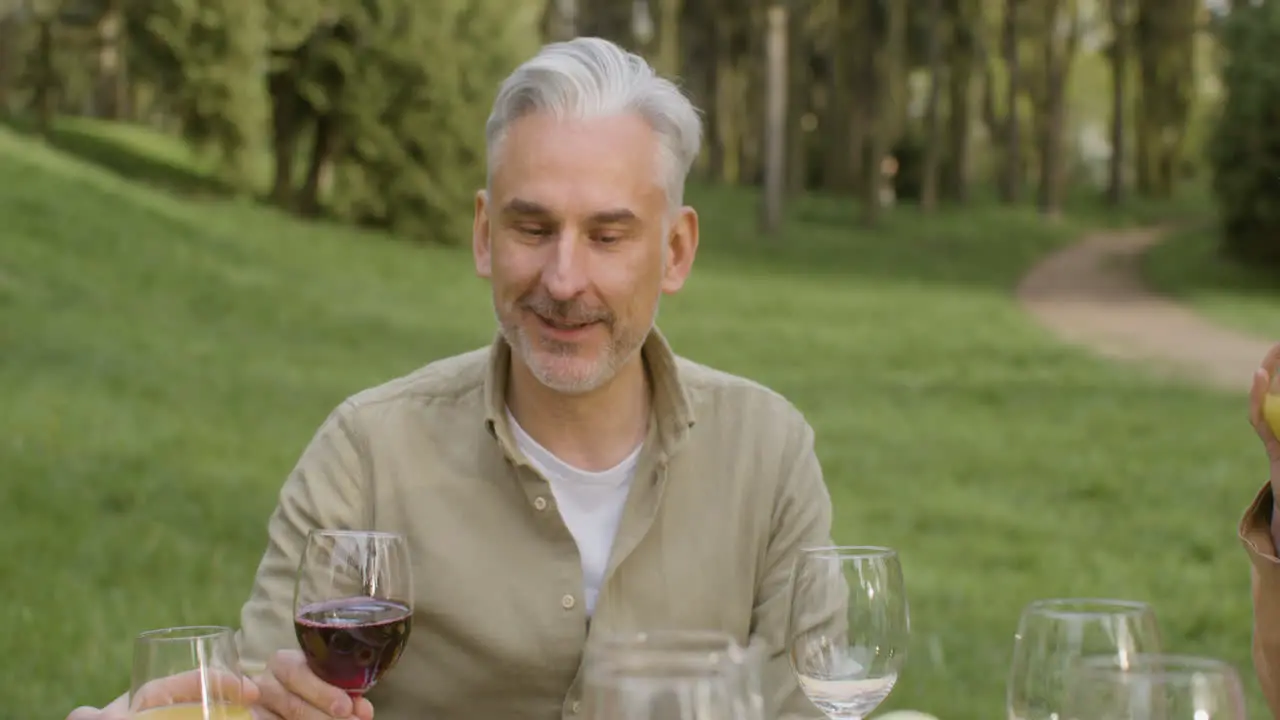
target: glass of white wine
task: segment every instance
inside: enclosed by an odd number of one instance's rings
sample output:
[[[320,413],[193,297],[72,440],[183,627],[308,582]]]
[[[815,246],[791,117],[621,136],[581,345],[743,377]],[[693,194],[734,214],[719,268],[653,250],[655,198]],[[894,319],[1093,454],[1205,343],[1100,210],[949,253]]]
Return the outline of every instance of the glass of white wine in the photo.
[[[1123,657],[1104,655],[1084,658],[1073,667],[1064,717],[1094,720],[1247,720],[1241,677],[1232,665],[1214,658],[1161,654],[1140,654]]]
[[[1146,603],[1120,599],[1058,598],[1037,600],[1024,607],[1019,621],[1008,682],[1006,703],[1008,720],[1059,720],[1065,717],[1070,674],[1083,657],[1106,656],[1122,661],[1134,655],[1160,653],[1161,639],[1154,611]]]
[[[588,720],[737,720],[747,716],[743,711],[747,704],[746,687],[736,682],[726,666],[726,659],[714,653],[653,651],[637,648],[594,653],[586,670],[584,688],[584,717]]]
[[[220,626],[193,626],[153,630],[142,633],[135,638],[129,709],[136,720],[251,720],[249,687],[242,672],[232,629]]]
[[[808,548],[802,551],[793,568],[790,615],[787,640],[792,667],[804,694],[828,717],[837,720],[862,720],[890,695],[905,661],[910,634],[908,605],[902,570],[896,550],[884,547],[857,546]]]
[[[614,681],[632,671],[648,671],[656,662],[669,661],[677,665],[718,667],[728,680],[730,701],[733,705],[733,719],[738,720],[765,720],[762,680],[764,649],[762,641],[753,641],[743,648],[730,633],[713,630],[697,630],[682,629],[648,631],[626,634],[615,634],[596,641],[588,651],[588,663],[591,673],[603,668],[605,675],[593,675],[598,680]],[[613,672],[612,678],[607,675],[611,667]]]

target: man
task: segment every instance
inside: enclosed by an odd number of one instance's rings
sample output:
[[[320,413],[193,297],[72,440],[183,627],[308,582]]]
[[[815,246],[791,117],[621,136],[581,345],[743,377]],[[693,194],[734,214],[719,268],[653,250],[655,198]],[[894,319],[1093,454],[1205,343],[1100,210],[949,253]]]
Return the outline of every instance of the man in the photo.
[[[577,715],[582,695],[581,658],[589,636],[652,629],[714,629],[766,643],[769,658],[764,680],[770,717],[822,717],[798,690],[784,652],[789,572],[800,547],[830,544],[831,507],[807,423],[788,401],[760,385],[677,358],[654,325],[661,294],[679,292],[692,267],[699,240],[698,215],[683,203],[683,183],[702,142],[699,114],[673,84],[656,76],[642,59],[598,38],[549,45],[504,81],[487,125],[489,182],[475,201],[473,251],[477,275],[490,281],[500,333],[491,347],[440,361],[344,401],[321,426],[281,491],[253,591],[242,612],[241,652],[260,692],[259,716],[295,720],[377,716],[383,720],[490,718],[548,720]],[[406,534],[414,563],[416,613],[409,645],[397,664],[365,699],[355,704],[307,671],[293,634],[291,605],[294,574],[307,532],[313,528],[373,528]],[[76,719],[110,717],[86,708]]]
[[[1263,416],[1263,406],[1272,378],[1280,367],[1280,344],[1276,344],[1268,353],[1253,378],[1250,397],[1250,421],[1262,441],[1270,462],[1270,481],[1264,485],[1244,515],[1239,528],[1239,536],[1251,560],[1251,579],[1254,609],[1253,659],[1262,690],[1274,716],[1280,717],[1280,558],[1277,553],[1280,543],[1280,520],[1274,488],[1280,480],[1280,443]]]

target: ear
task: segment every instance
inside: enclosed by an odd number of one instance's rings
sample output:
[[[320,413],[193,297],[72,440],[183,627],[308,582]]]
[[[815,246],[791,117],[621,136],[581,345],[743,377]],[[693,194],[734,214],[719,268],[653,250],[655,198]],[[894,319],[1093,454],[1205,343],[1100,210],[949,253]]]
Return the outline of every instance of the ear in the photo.
[[[476,193],[473,226],[473,237],[472,241],[475,266],[477,276],[486,279],[490,277],[492,268],[491,255],[490,224],[487,212],[488,199],[486,190],[481,190]]]
[[[666,237],[665,272],[662,287],[663,293],[672,294],[681,289],[692,268],[699,241],[699,225],[697,213],[692,207],[685,206],[681,208]]]

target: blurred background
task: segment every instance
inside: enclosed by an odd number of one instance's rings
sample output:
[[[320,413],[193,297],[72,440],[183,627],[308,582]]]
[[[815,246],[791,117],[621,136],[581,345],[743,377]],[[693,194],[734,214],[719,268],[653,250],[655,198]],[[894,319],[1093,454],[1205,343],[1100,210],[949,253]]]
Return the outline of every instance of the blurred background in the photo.
[[[1246,676],[1254,718],[1268,717],[1253,679],[1248,564],[1235,527],[1268,470],[1245,414],[1250,363],[1276,334],[1280,295],[1280,78],[1269,52],[1280,44],[1280,3],[1275,0],[180,0],[0,0],[0,545],[0,718],[62,717],[77,704],[101,705],[127,689],[131,636],[144,629],[194,623],[236,623],[265,543],[265,524],[284,478],[325,415],[349,394],[491,340],[495,328],[487,286],[474,277],[467,247],[474,191],[484,183],[483,125],[499,81],[546,40],[596,34],[627,45],[682,82],[704,113],[708,138],[687,198],[702,213],[703,241],[692,282],[663,304],[660,323],[681,355],[765,382],[791,399],[813,423],[836,508],[837,540],[900,547],[912,605],[913,646],[905,674],[883,710],[911,707],[953,720],[1000,717],[1018,611],[1031,599],[1060,596],[1122,597],[1153,602],[1170,650],[1227,658]],[[1069,334],[1042,325],[1024,305],[1031,268],[1087,236],[1094,254],[1054,272],[1056,281],[1089,288],[1091,272],[1120,273],[1129,294],[1089,296],[1094,310],[1069,315]],[[1097,351],[1088,338],[1127,335],[1115,318],[1160,341],[1145,355]],[[1216,368],[1179,362],[1212,342],[1243,363]],[[1196,323],[1164,323],[1146,307],[1191,311]],[[1142,253],[1119,254],[1134,227],[1149,234]]]

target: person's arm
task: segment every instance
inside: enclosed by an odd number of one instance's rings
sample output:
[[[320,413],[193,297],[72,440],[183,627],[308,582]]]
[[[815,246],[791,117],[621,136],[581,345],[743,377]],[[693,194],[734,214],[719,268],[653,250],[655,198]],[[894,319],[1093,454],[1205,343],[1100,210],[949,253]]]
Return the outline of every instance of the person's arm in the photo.
[[[282,717],[300,716],[320,710],[320,716],[371,718],[373,709],[364,698],[353,706],[346,693],[319,680],[307,668],[295,634],[293,604],[295,579],[310,529],[364,529],[370,512],[368,457],[363,438],[356,426],[356,408],[348,401],[333,411],[315,434],[280,491],[278,504],[268,521],[268,545],[259,565],[251,594],[241,611],[241,626],[236,635],[241,662],[246,675],[254,677],[261,691],[261,705]]]
[[[1267,702],[1275,715],[1280,716],[1280,557],[1277,552],[1276,535],[1280,513],[1276,512],[1272,486],[1269,482],[1261,490],[1243,516],[1239,529],[1239,536],[1250,558],[1253,617],[1252,655],[1256,673]]]
[[[332,687],[317,687],[318,680],[308,677],[298,653],[275,657],[278,650],[296,650],[298,646],[293,625],[293,590],[298,564],[310,528],[357,529],[367,515],[363,450],[351,418],[353,408],[347,402],[331,413],[314,436],[281,489],[278,504],[268,523],[268,545],[258,569],[250,598],[242,608],[240,629],[236,632],[237,648],[245,675],[255,678],[254,698],[274,707],[297,706],[299,689],[314,702],[334,706],[334,716],[346,717],[353,713],[348,695]],[[102,709],[85,707],[74,709],[66,720],[122,720],[129,716],[127,692]],[[373,715],[367,701],[361,700],[353,712],[361,719]]]
[[[293,622],[293,602],[294,584],[302,552],[310,529],[361,529],[366,512],[363,447],[352,421],[353,408],[345,402],[331,413],[308,444],[280,491],[277,505],[268,521],[266,550],[259,564],[251,594],[241,611],[241,626],[237,634],[238,648],[246,674],[260,673],[276,650],[298,648]]]
[[[1256,674],[1272,714],[1280,718],[1280,558],[1277,553],[1277,539],[1280,535],[1280,513],[1276,513],[1276,499],[1272,490],[1280,476],[1280,441],[1266,421],[1263,410],[1272,379],[1280,368],[1280,343],[1271,348],[1254,374],[1250,391],[1249,420],[1263,445],[1269,461],[1271,481],[1262,487],[1240,522],[1238,535],[1250,559],[1251,591],[1253,607],[1252,653]]]
[[[801,420],[796,426],[783,457],[783,476],[773,510],[772,527],[765,562],[765,576],[758,592],[753,613],[753,638],[763,642],[764,664],[762,676],[767,717],[777,717],[783,720],[818,720],[825,717],[803,694],[791,669],[786,640],[786,631],[790,606],[790,580],[792,567],[800,550],[806,547],[831,545],[832,503],[815,451],[813,429]],[[842,608],[836,608],[827,620],[836,623],[848,622]]]

